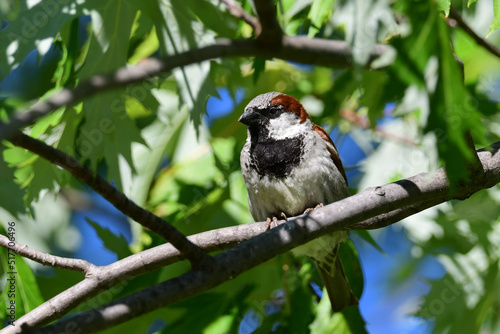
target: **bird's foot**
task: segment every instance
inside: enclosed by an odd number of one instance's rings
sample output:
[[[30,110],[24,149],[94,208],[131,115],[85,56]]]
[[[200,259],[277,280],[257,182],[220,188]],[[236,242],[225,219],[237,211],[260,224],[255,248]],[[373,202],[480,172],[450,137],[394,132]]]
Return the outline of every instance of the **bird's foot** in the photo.
[[[320,208],[324,206],[323,203],[320,203],[313,208],[309,208],[304,211],[304,214],[306,214],[314,210],[315,209]]]
[[[271,217],[273,218],[268,217],[266,221],[266,231],[270,229],[278,226],[279,225],[279,221],[278,221],[277,217]],[[288,218],[285,213],[282,212],[280,216],[284,218],[285,221],[288,221]]]

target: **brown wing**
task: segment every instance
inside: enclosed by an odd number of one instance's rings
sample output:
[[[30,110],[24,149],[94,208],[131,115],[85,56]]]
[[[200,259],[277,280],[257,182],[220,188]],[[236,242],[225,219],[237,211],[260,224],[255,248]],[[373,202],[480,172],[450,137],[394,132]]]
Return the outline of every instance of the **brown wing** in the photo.
[[[315,124],[313,124],[313,130],[317,132],[323,139],[332,145],[332,147],[331,147],[327,145],[327,147],[330,153],[332,159],[335,165],[344,178],[347,185],[348,183],[347,178],[341,161],[334,143],[326,131],[321,127]]]

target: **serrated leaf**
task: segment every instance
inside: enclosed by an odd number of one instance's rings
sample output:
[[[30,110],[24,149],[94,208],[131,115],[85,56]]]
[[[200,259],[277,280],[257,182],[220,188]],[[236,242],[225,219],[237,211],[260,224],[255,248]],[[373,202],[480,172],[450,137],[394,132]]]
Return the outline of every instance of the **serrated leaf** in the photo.
[[[17,19],[12,22],[4,29],[0,33],[0,74],[0,78],[5,76],[14,68],[23,62],[30,52],[38,48],[38,55],[42,56],[48,51],[53,40],[62,27],[75,16],[68,14],[76,11],[75,15],[80,14],[81,7],[74,4],[63,4],[59,2],[50,2],[43,1],[30,8],[24,6]]]
[[[135,2],[135,5],[143,10],[145,14],[149,16],[155,25],[160,44],[160,50],[163,55],[169,55],[176,54],[191,49],[213,43],[215,41],[213,32],[205,28],[197,19],[193,13],[189,2],[177,0],[162,2],[147,2],[141,1]],[[180,99],[190,110],[191,117],[198,135],[199,135],[199,129],[202,123],[202,117],[205,112],[205,105],[206,101],[210,95],[217,95],[217,91],[213,82],[209,75],[210,71],[210,62],[204,62],[173,69],[173,73],[178,86]]]
[[[85,121],[82,125],[77,143],[79,156],[84,160],[90,160],[92,169],[96,171],[98,163],[104,159],[106,162],[108,179],[114,181],[118,188],[122,188],[119,164],[119,155],[123,157],[132,168],[131,149],[131,142],[144,143],[137,128],[132,120],[128,117],[125,106],[126,96],[126,88],[105,92],[84,101],[82,107],[85,117]],[[87,3],[93,7],[91,11],[93,30],[87,57],[83,66],[80,71],[82,79],[86,79],[93,75],[107,73],[127,64],[127,54],[131,29],[136,16],[136,9],[127,1],[119,1],[112,6],[108,3],[96,0]]]

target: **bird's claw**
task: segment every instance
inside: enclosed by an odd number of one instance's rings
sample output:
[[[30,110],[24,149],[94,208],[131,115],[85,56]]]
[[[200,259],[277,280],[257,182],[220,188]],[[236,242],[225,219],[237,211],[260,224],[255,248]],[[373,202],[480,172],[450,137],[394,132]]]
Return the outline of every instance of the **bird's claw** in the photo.
[[[266,221],[266,231],[279,225],[279,220],[275,217],[270,218],[269,216]],[[288,221],[288,218],[285,213],[282,212],[280,216],[284,218],[285,221]]]
[[[304,214],[306,214],[314,210],[315,209],[323,207],[325,205],[322,203],[320,203],[313,208],[309,208],[304,211]]]

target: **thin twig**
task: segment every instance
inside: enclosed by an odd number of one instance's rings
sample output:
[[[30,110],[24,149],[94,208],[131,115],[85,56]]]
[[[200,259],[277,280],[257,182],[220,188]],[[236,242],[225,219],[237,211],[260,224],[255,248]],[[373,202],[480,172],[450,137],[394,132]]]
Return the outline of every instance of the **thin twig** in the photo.
[[[157,233],[175,246],[183,254],[188,258],[194,267],[207,265],[211,262],[211,258],[201,249],[193,244],[181,233],[174,227],[162,219],[148,211],[140,207],[100,176],[93,173],[90,169],[85,166],[80,164],[76,159],[65,153],[42,142],[19,132],[10,141],[15,145],[26,149],[59,166],[71,173],[74,176],[85,183],[91,188],[102,196],[123,213],[137,222]]]
[[[239,3],[233,0],[221,0],[221,2],[225,4],[230,14],[237,18],[242,20],[252,27],[256,36],[260,35],[262,29],[259,20],[251,15],[242,8]]]
[[[484,48],[495,56],[500,57],[500,48],[490,43],[480,36],[474,32],[474,30],[464,21],[462,17],[459,13],[455,8],[451,7],[449,13],[448,20],[449,24],[453,26],[449,19],[454,20],[459,27],[467,34],[473,38],[476,43]]]
[[[366,118],[360,116],[350,109],[342,108],[340,111],[340,116],[349,122],[366,130],[370,130],[371,128],[370,121]],[[377,134],[384,138],[386,138],[398,142],[402,143],[409,146],[418,146],[417,143],[410,139],[398,136],[385,131],[381,127],[377,125],[374,130]]]
[[[11,240],[4,235],[0,235],[0,246],[6,249],[10,249],[19,255],[39,263],[55,268],[79,271],[85,274],[95,268],[95,266],[87,261],[80,259],[74,259],[56,256],[36,250],[30,249],[27,245],[23,245]]]

